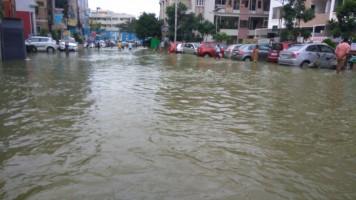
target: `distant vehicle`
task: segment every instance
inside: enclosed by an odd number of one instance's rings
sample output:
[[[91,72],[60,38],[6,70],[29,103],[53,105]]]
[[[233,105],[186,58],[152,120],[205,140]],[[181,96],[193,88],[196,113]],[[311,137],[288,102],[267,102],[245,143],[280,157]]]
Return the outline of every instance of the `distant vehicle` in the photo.
[[[198,52],[197,54],[198,56],[207,57],[216,57],[216,53],[215,48],[217,44],[218,43],[212,42],[203,42],[203,44],[202,42],[198,48]],[[224,49],[222,46],[221,51],[222,57],[224,57]]]
[[[240,46],[237,51],[233,53],[232,58],[233,59],[241,61],[250,61],[252,60],[252,56],[253,48],[254,50],[256,48],[256,44],[247,44]],[[266,60],[267,57],[270,49],[269,44],[259,44],[259,60]]]
[[[183,53],[192,54],[197,54],[197,52],[199,45],[198,43],[184,43],[183,48]]]
[[[234,52],[236,53],[241,45],[242,44],[235,44],[228,46],[225,52],[224,57],[227,58],[231,58]]]
[[[278,63],[284,65],[288,65],[306,67],[330,68],[334,69],[336,65],[336,56],[334,52],[334,49],[325,44],[315,44],[298,44],[294,45],[286,50],[280,52]]]
[[[271,48],[269,52],[267,57],[267,61],[272,62],[278,62],[278,59],[280,51],[286,50],[287,49],[293,45],[293,43],[287,42],[283,42],[281,43],[272,43]]]
[[[33,36],[24,41],[28,52],[46,51],[49,52],[55,52],[58,46],[57,47],[56,41],[51,38],[51,37]]]
[[[65,40],[60,40],[59,43],[59,50],[61,51],[65,51],[66,49],[65,44],[68,43],[68,47],[69,51],[77,51],[78,49],[78,43],[74,40],[76,39],[69,37],[71,38],[69,38]]]
[[[176,53],[183,53],[183,44],[182,43],[178,43],[176,46]]]

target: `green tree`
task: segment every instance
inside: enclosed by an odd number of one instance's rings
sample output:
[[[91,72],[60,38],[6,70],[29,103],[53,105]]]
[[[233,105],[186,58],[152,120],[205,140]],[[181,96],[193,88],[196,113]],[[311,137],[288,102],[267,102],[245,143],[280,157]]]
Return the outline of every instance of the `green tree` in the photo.
[[[127,21],[126,23],[118,25],[116,26],[121,30],[119,31],[127,32],[136,33],[136,25],[137,21],[138,20],[134,19],[130,21]]]
[[[205,40],[206,40],[208,35],[210,35],[214,34],[216,30],[215,29],[215,25],[209,21],[205,20],[200,20],[200,21],[197,28],[198,32],[201,34],[204,39]]]
[[[329,21],[328,25],[329,27],[328,28],[333,36],[339,37],[340,36],[344,38],[349,38],[356,37],[356,0],[345,0],[342,5],[338,6],[336,10],[337,21],[333,20]]]
[[[282,13],[283,13],[282,18],[284,19],[285,23],[286,29],[282,31],[281,35],[281,39],[284,40],[296,40],[298,36],[302,36],[305,37],[307,36],[307,32],[300,28],[301,22],[307,22],[311,20],[315,17],[314,10],[311,8],[306,8],[305,5],[305,0],[290,0],[287,4],[283,6]]]
[[[187,13],[187,8],[185,4],[181,3],[178,4],[177,13],[177,40],[180,41],[184,40],[189,41],[196,37],[195,36],[193,31],[196,30],[198,23],[198,19],[195,15],[194,13]],[[169,27],[169,35],[171,39],[173,39],[175,30],[174,31],[175,21],[175,5],[174,5],[167,7],[166,12],[168,20],[167,20]]]
[[[158,20],[155,15],[154,13],[146,13],[144,12],[139,18],[135,24],[135,28],[137,36],[142,39],[144,39],[148,37],[153,37],[155,36],[160,37],[161,35],[161,31],[162,21]]]
[[[222,42],[226,41],[225,42],[229,41],[230,37],[225,33],[224,32],[221,32],[217,33],[213,35],[213,39],[218,42]]]
[[[90,26],[90,30],[93,31],[100,32],[102,25],[101,23],[97,23],[93,21],[91,21],[89,25]]]

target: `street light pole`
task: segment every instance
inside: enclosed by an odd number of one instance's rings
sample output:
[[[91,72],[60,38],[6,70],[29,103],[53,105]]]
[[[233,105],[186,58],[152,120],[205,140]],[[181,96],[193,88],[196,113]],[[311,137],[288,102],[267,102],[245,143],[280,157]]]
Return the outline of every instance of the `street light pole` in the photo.
[[[174,39],[174,43],[176,43],[177,37],[177,15],[178,7],[177,9],[178,5],[178,0],[175,0],[175,26]]]

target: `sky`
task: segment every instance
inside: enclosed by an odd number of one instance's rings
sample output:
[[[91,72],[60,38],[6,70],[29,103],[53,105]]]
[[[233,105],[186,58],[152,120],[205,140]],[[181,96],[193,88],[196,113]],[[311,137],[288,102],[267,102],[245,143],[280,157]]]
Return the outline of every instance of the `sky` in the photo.
[[[94,10],[98,7],[105,10],[109,10],[120,13],[124,13],[131,14],[137,17],[142,13],[144,12],[151,13],[155,13],[157,17],[160,9],[159,4],[159,0],[88,0],[90,9]]]

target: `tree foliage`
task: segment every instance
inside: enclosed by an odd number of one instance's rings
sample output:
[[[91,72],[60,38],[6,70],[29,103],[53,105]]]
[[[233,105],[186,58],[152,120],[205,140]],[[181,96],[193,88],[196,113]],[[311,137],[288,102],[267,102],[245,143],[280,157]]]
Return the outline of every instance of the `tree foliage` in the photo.
[[[225,42],[223,41],[227,42],[230,38],[227,34],[223,32],[219,32],[219,33],[214,34],[213,37],[215,41],[220,42]]]
[[[120,30],[122,32],[128,32],[135,33],[136,31],[136,25],[137,21],[138,20],[134,19],[133,20],[125,22],[124,24],[121,24],[117,26]]]
[[[300,28],[301,22],[307,22],[313,19],[315,16],[314,10],[311,8],[306,8],[305,4],[305,0],[289,0],[289,2],[285,5],[284,5],[282,10],[283,14],[282,17],[285,21],[286,30],[282,31],[281,36],[282,40],[296,40],[298,36],[303,36],[301,37],[305,38],[309,35],[308,32]]]
[[[89,25],[90,26],[90,30],[93,31],[100,32],[102,25],[101,23],[97,23],[93,21],[91,21]]]
[[[337,20],[338,21],[334,20],[329,21],[328,26],[329,24],[329,29],[332,35],[338,37],[349,38],[356,37],[356,0],[345,0],[343,4],[337,7],[336,12]]]
[[[178,4],[177,13],[177,40],[180,41],[184,40],[189,41],[195,40],[195,36],[193,32],[196,28],[198,24],[198,19],[195,15],[194,13],[187,13],[187,8],[185,4],[181,3]],[[175,30],[174,31],[175,25],[175,5],[173,5],[166,8],[167,19],[168,17],[167,22],[169,26],[169,35],[171,39],[173,39]]]
[[[198,25],[198,32],[202,35],[205,40],[207,36],[210,35],[214,34],[216,30],[215,29],[215,25],[209,21],[205,20],[201,20]]]
[[[163,23],[159,20],[157,19],[154,13],[146,13],[144,12],[135,23],[135,31],[138,37],[142,39],[148,38],[149,37],[153,37],[155,36],[160,37],[161,35],[161,27]]]

